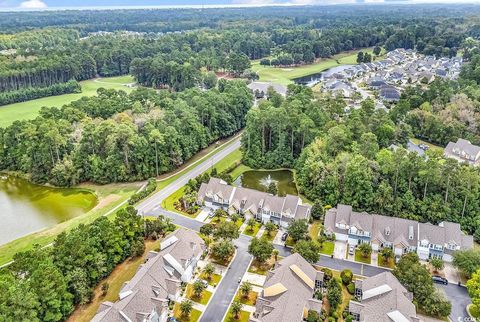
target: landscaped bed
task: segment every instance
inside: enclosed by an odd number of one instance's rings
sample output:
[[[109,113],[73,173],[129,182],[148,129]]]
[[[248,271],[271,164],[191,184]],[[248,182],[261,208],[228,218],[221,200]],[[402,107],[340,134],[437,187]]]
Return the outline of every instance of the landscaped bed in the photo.
[[[210,279],[210,280],[206,277],[205,273],[202,273],[200,276],[200,278],[206,281],[212,286],[218,285],[222,277],[221,275],[217,274],[213,274]]]
[[[268,231],[265,230],[263,236],[262,234],[262,238],[266,238],[267,240],[272,241],[274,240],[277,233],[278,233],[278,229],[277,229],[273,231],[269,234]]]
[[[248,322],[250,314],[249,312],[245,311],[242,310],[239,315],[239,319],[235,319],[233,314],[231,310],[229,310],[225,318],[224,322]]]
[[[275,263],[275,259],[273,255],[269,260],[264,263],[260,263],[256,260],[253,260],[248,270],[248,272],[257,274],[262,275],[266,275],[268,271],[272,268]]]
[[[191,300],[200,304],[205,305],[207,304],[212,295],[212,293],[206,290],[203,291],[200,297],[196,297],[193,291],[193,287],[192,284],[188,284],[186,290],[186,298],[190,299]]]
[[[393,269],[395,265],[395,263],[394,258],[389,258],[386,262],[382,256],[378,256],[377,260],[377,264],[378,266]]]
[[[253,227],[249,227],[247,226],[243,232],[243,234],[255,237],[258,232],[261,226],[261,223],[256,222],[254,226]],[[250,229],[251,228],[253,229]]]
[[[355,261],[367,264],[370,264],[371,262],[371,254],[367,257],[362,256],[361,252],[357,249],[356,251],[355,249],[355,255],[354,257]]]
[[[249,292],[248,297],[244,297],[242,293],[240,291],[236,294],[235,299],[245,305],[254,306],[255,306],[258,295],[258,293],[253,291]]]
[[[194,309],[193,309],[188,317],[182,316],[182,314],[180,310],[180,304],[178,303],[176,303],[174,307],[174,314],[173,312],[175,319],[176,319],[181,322],[194,322],[198,321],[202,312],[198,310]]]
[[[326,241],[322,243],[320,252],[325,255],[332,255],[334,251],[334,243],[330,241]]]

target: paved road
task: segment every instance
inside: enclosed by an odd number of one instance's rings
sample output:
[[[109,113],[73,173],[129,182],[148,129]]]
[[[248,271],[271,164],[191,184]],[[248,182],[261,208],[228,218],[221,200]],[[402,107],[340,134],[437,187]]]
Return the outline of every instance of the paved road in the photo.
[[[191,179],[201,174],[240,146],[240,140],[236,139],[233,143],[228,146],[221,151],[213,155],[190,171],[161,190],[136,207],[143,215],[156,216],[163,215],[172,219],[175,224],[197,231],[199,230],[203,223],[193,219],[162,209],[161,204],[163,200],[186,184]],[[238,279],[242,277],[248,268],[251,258],[247,251],[249,242],[251,238],[242,234],[235,242],[237,249],[237,254],[229,270],[218,287],[207,308],[202,316],[201,321],[221,321],[225,313],[237,290],[238,284]],[[446,286],[438,285],[439,288],[443,290],[452,304],[452,313],[449,317],[454,321],[459,321],[459,318],[467,317],[465,306],[471,302],[465,287],[460,287],[454,284],[450,284]],[[316,264],[336,270],[350,269],[355,274],[370,277],[386,270],[381,268],[326,256],[322,256],[320,261]],[[275,248],[279,250],[279,255],[284,257],[291,254],[291,249],[285,246],[275,245]]]
[[[215,164],[240,147],[240,137],[234,139],[234,142],[230,144],[222,150],[212,155],[191,170],[186,173],[170,184],[141,203],[136,207],[139,212],[145,214],[145,215],[154,208],[161,204],[163,200],[188,183],[189,180],[194,178],[211,168]]]

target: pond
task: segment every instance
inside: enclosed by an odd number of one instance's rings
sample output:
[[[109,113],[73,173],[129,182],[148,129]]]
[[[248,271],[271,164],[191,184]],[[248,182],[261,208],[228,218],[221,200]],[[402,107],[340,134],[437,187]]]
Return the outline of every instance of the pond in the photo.
[[[322,80],[325,76],[328,76],[342,71],[354,65],[341,65],[339,66],[333,67],[319,73],[316,73],[301,77],[292,80],[297,84],[304,85],[305,85],[309,87],[312,87]]]
[[[266,192],[271,182],[274,182],[277,186],[279,196],[285,196],[286,194],[297,195],[298,193],[294,179],[292,171],[288,170],[269,170],[265,171],[259,170],[253,170],[245,172],[235,180],[234,184],[238,186],[244,187]]]
[[[97,199],[94,193],[79,189],[63,189],[47,187],[33,184],[23,179],[5,175],[0,173],[0,245],[45,228],[50,227],[85,213],[93,208],[97,203]]]

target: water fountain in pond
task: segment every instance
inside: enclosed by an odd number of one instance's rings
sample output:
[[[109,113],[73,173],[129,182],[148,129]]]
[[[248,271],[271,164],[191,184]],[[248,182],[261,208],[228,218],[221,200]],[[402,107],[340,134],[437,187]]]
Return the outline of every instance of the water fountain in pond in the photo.
[[[270,174],[265,178],[263,178],[259,180],[260,184],[268,188],[273,182],[276,186],[278,183],[278,181],[273,179],[272,178]]]

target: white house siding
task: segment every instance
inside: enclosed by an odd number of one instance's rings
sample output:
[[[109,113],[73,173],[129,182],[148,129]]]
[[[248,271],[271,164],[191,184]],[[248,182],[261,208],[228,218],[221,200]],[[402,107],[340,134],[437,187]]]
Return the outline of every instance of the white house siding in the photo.
[[[342,241],[346,241],[348,240],[348,236],[347,234],[335,233],[336,240]]]
[[[429,249],[424,247],[419,246],[418,248],[417,246],[417,253],[420,259],[423,260],[428,260],[429,258]]]
[[[399,256],[403,255],[403,249],[401,248],[394,248],[394,254]]]
[[[452,262],[453,260],[453,259],[452,255],[448,254],[443,254],[443,260],[446,262]]]
[[[359,239],[348,237],[348,236],[347,234],[348,242],[349,244],[354,245],[358,245],[359,243]]]

